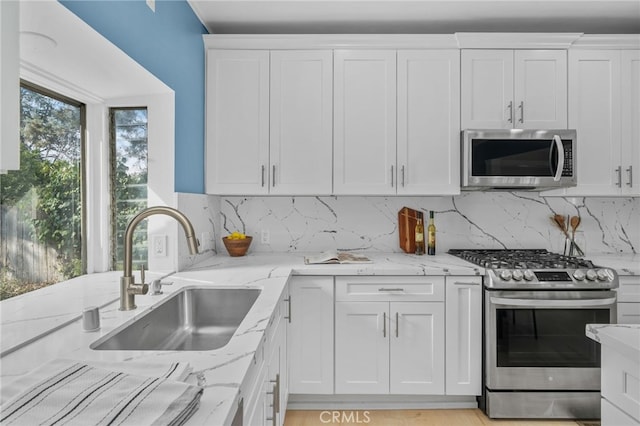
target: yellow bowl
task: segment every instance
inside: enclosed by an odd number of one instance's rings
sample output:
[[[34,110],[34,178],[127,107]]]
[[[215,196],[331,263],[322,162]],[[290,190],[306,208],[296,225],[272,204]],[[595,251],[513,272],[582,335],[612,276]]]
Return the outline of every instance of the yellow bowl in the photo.
[[[239,257],[245,255],[252,241],[252,237],[247,235],[245,239],[237,239],[232,240],[227,237],[223,237],[222,240],[228,252],[231,257]]]

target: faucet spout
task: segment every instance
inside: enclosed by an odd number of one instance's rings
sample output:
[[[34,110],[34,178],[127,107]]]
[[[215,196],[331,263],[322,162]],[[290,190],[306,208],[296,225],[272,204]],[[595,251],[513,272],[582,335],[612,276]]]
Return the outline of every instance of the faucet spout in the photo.
[[[134,295],[139,294],[146,294],[148,290],[148,285],[144,283],[136,284],[132,271],[132,251],[134,230],[140,222],[150,216],[157,214],[162,214],[173,218],[181,224],[185,233],[190,253],[191,254],[198,254],[198,243],[193,226],[186,216],[177,210],[166,206],[154,206],[143,210],[133,217],[127,226],[124,237],[124,263],[123,267],[124,271],[120,284],[120,310],[131,310],[136,308]]]

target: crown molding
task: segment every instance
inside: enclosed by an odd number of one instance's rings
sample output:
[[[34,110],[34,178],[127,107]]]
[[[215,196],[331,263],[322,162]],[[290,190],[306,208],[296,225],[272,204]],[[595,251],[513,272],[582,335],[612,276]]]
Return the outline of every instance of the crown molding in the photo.
[[[574,43],[571,47],[571,49],[640,49],[640,34],[600,34],[594,35],[591,34],[583,36]]]
[[[456,33],[455,36],[457,40],[459,48],[464,49],[567,49],[584,34],[582,33]]]
[[[457,33],[453,34],[219,34],[211,34],[203,35],[205,49],[283,49],[287,50],[300,49],[445,49],[640,49],[640,34],[614,34],[610,35],[574,33]]]
[[[289,34],[280,35],[268,34],[256,34],[222,35],[210,34],[203,36],[205,49],[338,49],[457,49],[458,45],[454,34]]]

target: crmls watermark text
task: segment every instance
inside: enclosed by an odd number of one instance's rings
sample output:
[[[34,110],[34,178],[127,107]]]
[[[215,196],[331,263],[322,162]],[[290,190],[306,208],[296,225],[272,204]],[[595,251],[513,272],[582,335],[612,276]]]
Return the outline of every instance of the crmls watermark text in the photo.
[[[368,424],[371,420],[369,416],[369,411],[322,411],[320,414],[320,421],[325,424],[335,423],[348,424]]]

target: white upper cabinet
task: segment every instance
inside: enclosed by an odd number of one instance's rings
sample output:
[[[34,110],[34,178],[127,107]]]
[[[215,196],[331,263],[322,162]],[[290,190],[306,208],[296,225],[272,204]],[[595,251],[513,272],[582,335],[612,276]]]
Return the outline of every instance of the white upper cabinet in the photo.
[[[458,50],[402,50],[397,52],[397,179],[397,194],[421,195],[440,194],[458,194],[460,190],[459,157],[460,107],[460,55]]]
[[[206,192],[212,194],[267,194],[269,187],[268,177],[269,155],[269,52],[257,50],[209,50],[207,54],[206,139]]]
[[[397,182],[396,175],[396,50],[334,50],[334,194],[370,195],[395,194]]]
[[[20,123],[19,38],[19,1],[0,1],[0,26],[2,30],[0,37],[0,159],[0,173],[19,169],[20,163],[20,137],[19,133]]]
[[[331,51],[318,50],[312,51],[271,51],[270,135],[270,194],[330,195],[332,191],[332,90],[333,72]]]
[[[222,50],[212,49],[207,52],[207,114],[206,193],[253,195],[269,194],[280,195],[330,195],[332,186],[332,51],[312,51]]]
[[[531,129],[542,128],[546,129],[567,128],[567,67],[566,50],[509,50],[471,49],[462,51],[462,129],[508,129],[512,128]]]
[[[620,188],[622,195],[640,196],[640,50],[627,50],[621,52],[621,70],[622,98],[621,137],[621,160],[620,165],[622,174]]]
[[[637,172],[640,161],[640,134],[638,120],[640,116],[640,50],[583,50],[577,49],[569,52],[569,127],[577,129],[577,173],[578,185],[553,194],[576,196],[640,196],[640,181]]]

